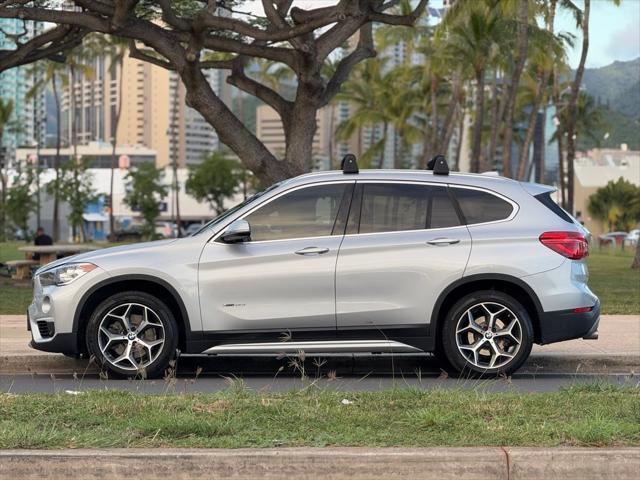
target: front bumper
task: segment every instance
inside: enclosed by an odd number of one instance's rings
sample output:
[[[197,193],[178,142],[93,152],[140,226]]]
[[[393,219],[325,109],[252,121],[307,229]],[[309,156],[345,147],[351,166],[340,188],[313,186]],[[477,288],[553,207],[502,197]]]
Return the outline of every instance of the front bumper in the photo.
[[[582,338],[597,338],[597,332],[600,316],[600,303],[598,300],[590,312],[576,313],[572,310],[544,312],[539,319],[540,330],[538,339],[540,344],[546,344],[568,340]]]
[[[34,296],[27,312],[27,327],[31,334],[30,346],[35,349],[48,352],[71,354],[80,354],[80,344],[77,332],[73,325],[73,321],[79,301],[95,282],[107,276],[105,272],[99,268],[76,280],[70,285],[60,287],[54,286],[42,286],[37,275],[34,279]]]

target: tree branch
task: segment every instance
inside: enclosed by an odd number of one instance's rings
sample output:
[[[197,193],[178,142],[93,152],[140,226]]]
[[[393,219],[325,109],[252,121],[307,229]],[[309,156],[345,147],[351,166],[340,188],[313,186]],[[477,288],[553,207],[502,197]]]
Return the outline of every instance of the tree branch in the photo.
[[[350,73],[357,64],[368,58],[375,57],[376,53],[373,42],[372,24],[368,23],[361,27],[359,35],[358,45],[353,51],[339,62],[335,72],[329,81],[322,96],[321,102],[323,106],[329,103],[333,97],[337,94],[343,84],[347,79]]]
[[[232,73],[227,79],[228,83],[258,98],[276,110],[281,117],[285,117],[289,114],[291,107],[291,103],[286,100],[274,90],[247,76],[244,70],[244,63],[245,59],[238,58],[233,61]]]
[[[419,4],[416,7],[409,15],[394,15],[382,13],[382,11],[374,11],[369,14],[369,20],[390,25],[412,26],[423,13],[428,3],[428,0],[420,0]],[[394,2],[390,2],[382,6],[383,10],[391,7]]]

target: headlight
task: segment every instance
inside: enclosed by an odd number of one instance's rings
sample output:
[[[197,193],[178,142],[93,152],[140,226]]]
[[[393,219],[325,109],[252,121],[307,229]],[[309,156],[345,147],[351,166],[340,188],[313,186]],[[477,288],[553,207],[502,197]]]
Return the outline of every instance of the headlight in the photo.
[[[58,286],[66,285],[97,268],[97,266],[91,263],[79,263],[75,264],[65,264],[44,272],[39,275],[40,283],[43,286],[57,285]]]

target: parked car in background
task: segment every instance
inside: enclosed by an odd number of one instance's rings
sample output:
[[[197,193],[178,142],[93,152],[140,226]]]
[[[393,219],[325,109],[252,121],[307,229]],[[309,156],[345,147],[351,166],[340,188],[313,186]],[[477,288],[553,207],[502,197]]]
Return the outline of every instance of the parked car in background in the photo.
[[[613,232],[609,232],[598,236],[599,246],[608,246],[613,247],[618,246],[622,246],[624,242],[628,235],[628,232],[618,231]]]
[[[197,223],[191,223],[184,231],[184,236],[190,236],[194,234],[200,230],[203,226],[205,224]]]
[[[136,224],[132,224],[120,229],[115,230],[113,234],[113,241],[118,243],[123,242],[140,242],[143,237],[142,227]]]
[[[159,237],[164,239],[171,238],[177,238],[177,227],[175,223],[163,221],[155,221],[155,234]]]
[[[638,243],[640,240],[640,229],[633,229],[635,230],[631,230],[624,240],[625,244],[631,246],[635,247]]]
[[[191,237],[109,248],[61,260],[38,270],[34,279],[34,297],[27,314],[34,349],[91,356],[105,369],[123,376],[161,376],[179,352],[189,354],[312,354],[365,352],[378,353],[435,353],[462,375],[509,375],[527,360],[533,344],[545,344],[578,338],[597,339],[600,303],[587,285],[588,231],[551,200],[552,187],[485,175],[409,170],[350,170],[306,174],[278,183],[220,215]]]

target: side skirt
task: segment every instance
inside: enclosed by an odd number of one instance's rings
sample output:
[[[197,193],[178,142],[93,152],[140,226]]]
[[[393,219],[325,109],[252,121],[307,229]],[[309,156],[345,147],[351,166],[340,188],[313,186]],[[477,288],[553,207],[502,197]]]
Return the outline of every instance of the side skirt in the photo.
[[[415,352],[429,352],[435,350],[435,339],[427,335],[427,325],[397,326],[390,328],[372,329],[368,327],[334,330],[296,330],[278,329],[243,331],[217,331],[203,332],[202,336],[187,340],[185,353],[191,354],[248,353],[294,353],[300,351],[319,353],[356,352]]]

